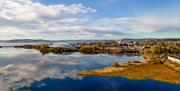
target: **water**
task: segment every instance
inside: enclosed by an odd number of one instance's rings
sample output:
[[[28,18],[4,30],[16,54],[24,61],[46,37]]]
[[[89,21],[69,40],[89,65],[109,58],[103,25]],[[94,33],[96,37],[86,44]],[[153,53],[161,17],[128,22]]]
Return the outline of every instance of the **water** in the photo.
[[[38,51],[34,49],[11,48],[0,48],[0,85],[1,91],[133,91],[161,91],[159,90],[166,91],[180,91],[180,85],[170,84],[152,80],[130,80],[125,78],[115,77],[98,77],[94,76],[86,77],[79,77],[75,75],[76,72],[100,68],[105,67],[117,62],[124,63],[128,61],[132,61],[137,60],[144,61],[143,57],[139,56],[135,56],[119,55],[117,56],[105,54],[91,55],[82,54],[77,52],[72,53],[54,54],[49,54],[43,55]]]

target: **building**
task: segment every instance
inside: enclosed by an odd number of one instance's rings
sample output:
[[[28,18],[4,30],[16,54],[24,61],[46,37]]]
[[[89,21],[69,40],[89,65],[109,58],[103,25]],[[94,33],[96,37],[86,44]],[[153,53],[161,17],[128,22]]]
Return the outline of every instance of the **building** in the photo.
[[[70,49],[75,49],[75,47],[70,44],[63,42],[59,42],[55,43],[49,46],[52,47],[57,47]]]

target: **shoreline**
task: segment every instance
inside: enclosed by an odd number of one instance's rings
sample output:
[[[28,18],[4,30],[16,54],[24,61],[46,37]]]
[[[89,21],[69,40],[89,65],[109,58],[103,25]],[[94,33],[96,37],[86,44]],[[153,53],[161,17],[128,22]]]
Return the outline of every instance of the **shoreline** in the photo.
[[[169,48],[157,46],[146,46],[143,50],[139,50],[130,46],[126,48],[121,48],[117,47],[117,43],[113,41],[114,42],[105,43],[85,44],[79,45],[73,49],[58,47],[51,47],[47,44],[35,45],[13,46],[16,48],[35,49],[39,51],[44,55],[50,53],[56,54],[60,54],[64,52],[80,52],[84,54],[116,54],[127,54],[125,53],[140,55],[144,57],[146,61],[142,62],[138,61],[130,62],[122,64],[116,63],[114,65],[107,67],[99,69],[81,72],[77,73],[77,75],[84,76],[102,76],[121,77],[125,77],[129,79],[141,79],[139,80],[147,79],[151,79],[160,81],[165,82],[180,84],[180,68],[179,64],[178,66],[174,64],[167,59],[168,55],[173,53],[174,55],[177,54],[178,56],[178,51],[176,51],[176,47]]]
[[[135,61],[137,62],[133,62],[121,64],[117,64],[117,63],[111,66],[106,67],[104,68],[92,70],[79,72],[76,74],[79,76],[99,76],[116,77],[124,77],[133,80],[141,80],[150,79],[159,81],[164,82],[166,82],[176,84],[180,84],[180,72],[174,70],[170,68],[163,64],[152,64],[145,62],[139,62]]]
[[[42,44],[38,45],[30,45],[14,46],[9,46],[11,47],[18,48],[31,49],[35,49],[39,51],[44,55],[45,54],[52,53],[56,54],[60,54],[64,52],[81,52],[83,54],[112,54],[116,55],[121,54],[136,55],[140,55],[139,51],[138,51],[135,49],[130,49],[114,48],[116,49],[112,48],[114,49],[110,48],[100,48],[96,46],[83,46],[79,48],[78,47],[72,48],[74,49],[59,47],[50,47],[49,45],[45,44]],[[7,48],[4,46],[5,47],[1,46],[0,46],[0,48],[5,48],[3,47]]]

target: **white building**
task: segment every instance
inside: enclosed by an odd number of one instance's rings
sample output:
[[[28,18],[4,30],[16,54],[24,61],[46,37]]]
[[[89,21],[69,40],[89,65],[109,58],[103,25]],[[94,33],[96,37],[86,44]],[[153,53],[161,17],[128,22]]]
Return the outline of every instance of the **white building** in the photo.
[[[70,49],[75,49],[75,47],[70,44],[63,42],[59,42],[55,43],[49,46],[52,47],[58,47]]]

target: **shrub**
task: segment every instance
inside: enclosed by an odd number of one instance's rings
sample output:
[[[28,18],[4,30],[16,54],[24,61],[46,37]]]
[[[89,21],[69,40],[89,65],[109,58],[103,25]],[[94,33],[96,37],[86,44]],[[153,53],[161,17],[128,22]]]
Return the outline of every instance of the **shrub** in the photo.
[[[93,46],[85,46],[81,47],[79,51],[85,53],[94,53],[95,51],[95,47]]]
[[[111,66],[114,67],[119,67],[120,66],[119,63],[115,63]]]
[[[153,57],[150,57],[148,62],[152,64],[163,64],[163,62],[160,57],[156,56],[151,56]]]

